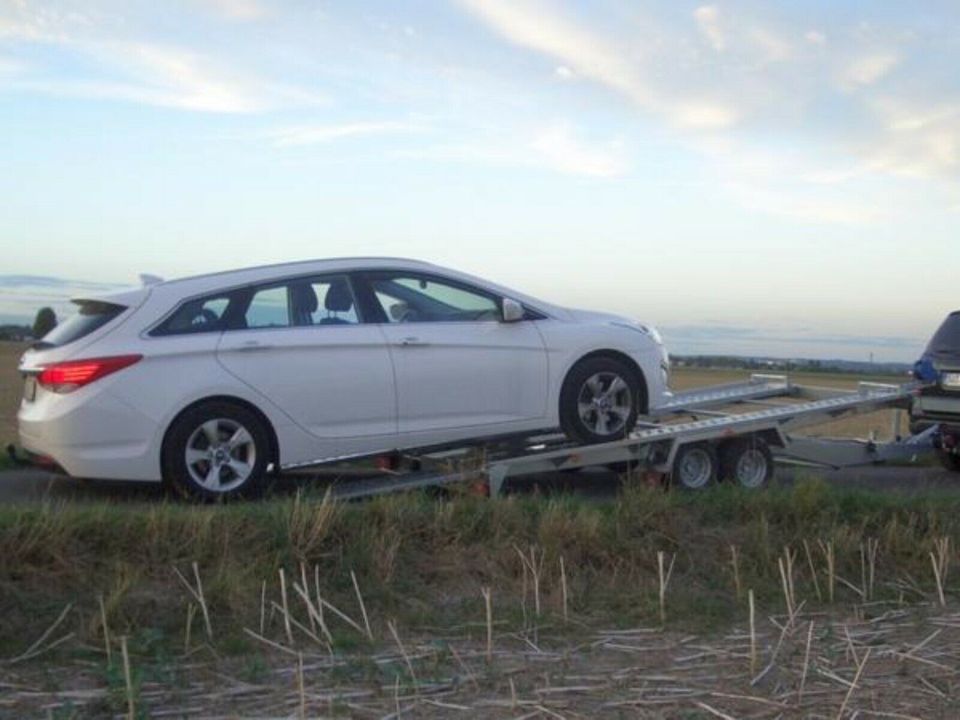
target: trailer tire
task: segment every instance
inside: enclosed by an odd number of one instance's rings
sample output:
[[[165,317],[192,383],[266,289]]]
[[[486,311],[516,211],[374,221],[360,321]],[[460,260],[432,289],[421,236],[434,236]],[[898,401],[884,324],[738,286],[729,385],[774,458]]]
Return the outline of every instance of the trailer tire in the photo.
[[[939,450],[938,455],[941,463],[947,470],[955,472],[960,472],[960,455],[953,451],[945,450]]]
[[[764,486],[772,479],[774,472],[774,463],[772,454],[766,442],[759,437],[750,437],[724,442],[719,451],[719,471],[721,480],[735,482],[743,488],[756,489]]]
[[[718,461],[716,449],[709,443],[692,443],[678,447],[673,463],[671,473],[671,484],[683,490],[694,491],[701,490],[715,483],[718,472]]]

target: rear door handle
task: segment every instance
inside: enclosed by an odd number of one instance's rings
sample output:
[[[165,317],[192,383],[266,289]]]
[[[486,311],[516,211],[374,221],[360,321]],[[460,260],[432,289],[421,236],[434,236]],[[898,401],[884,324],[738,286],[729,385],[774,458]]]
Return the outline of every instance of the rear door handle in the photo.
[[[273,346],[261,343],[258,341],[245,341],[235,349],[242,351],[247,351],[245,352],[269,349]]]
[[[403,347],[410,347],[427,346],[429,343],[417,337],[411,336],[401,338],[398,344]]]

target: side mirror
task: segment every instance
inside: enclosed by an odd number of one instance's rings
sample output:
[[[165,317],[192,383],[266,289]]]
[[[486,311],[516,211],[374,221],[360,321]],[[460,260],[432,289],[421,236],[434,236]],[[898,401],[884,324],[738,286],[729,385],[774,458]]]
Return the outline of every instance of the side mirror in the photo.
[[[502,321],[506,323],[511,323],[523,320],[525,316],[525,308],[518,302],[510,298],[504,298],[502,301]]]

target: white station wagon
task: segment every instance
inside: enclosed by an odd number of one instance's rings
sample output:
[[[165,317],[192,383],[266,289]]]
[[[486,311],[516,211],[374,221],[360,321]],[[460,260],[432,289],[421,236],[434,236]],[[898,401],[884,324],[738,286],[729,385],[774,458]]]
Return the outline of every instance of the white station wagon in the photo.
[[[269,470],[514,433],[529,433],[559,428],[578,443],[597,443],[621,438],[667,395],[668,358],[656,330],[631,319],[555,306],[471,276],[418,261],[382,258],[310,260],[152,283],[135,290],[74,299],[79,311],[27,351],[20,364],[26,387],[18,416],[21,445],[36,459],[78,477],[169,482],[183,491],[206,498],[253,491]]]

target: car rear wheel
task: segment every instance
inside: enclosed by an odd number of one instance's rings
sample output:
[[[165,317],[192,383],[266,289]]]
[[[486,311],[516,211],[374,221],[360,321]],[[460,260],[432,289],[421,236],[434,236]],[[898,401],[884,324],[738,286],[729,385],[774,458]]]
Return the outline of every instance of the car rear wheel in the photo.
[[[270,461],[270,444],[268,431],[263,421],[256,413],[241,405],[224,401],[212,401],[187,409],[174,423],[169,432],[163,451],[164,478],[177,490],[185,495],[208,500],[255,494]]]
[[[632,368],[618,359],[607,357],[593,357],[579,362],[569,373],[562,389],[560,403],[560,415],[561,429],[572,440],[587,444],[603,443],[624,437],[632,431],[636,423],[640,408],[640,382]]]

